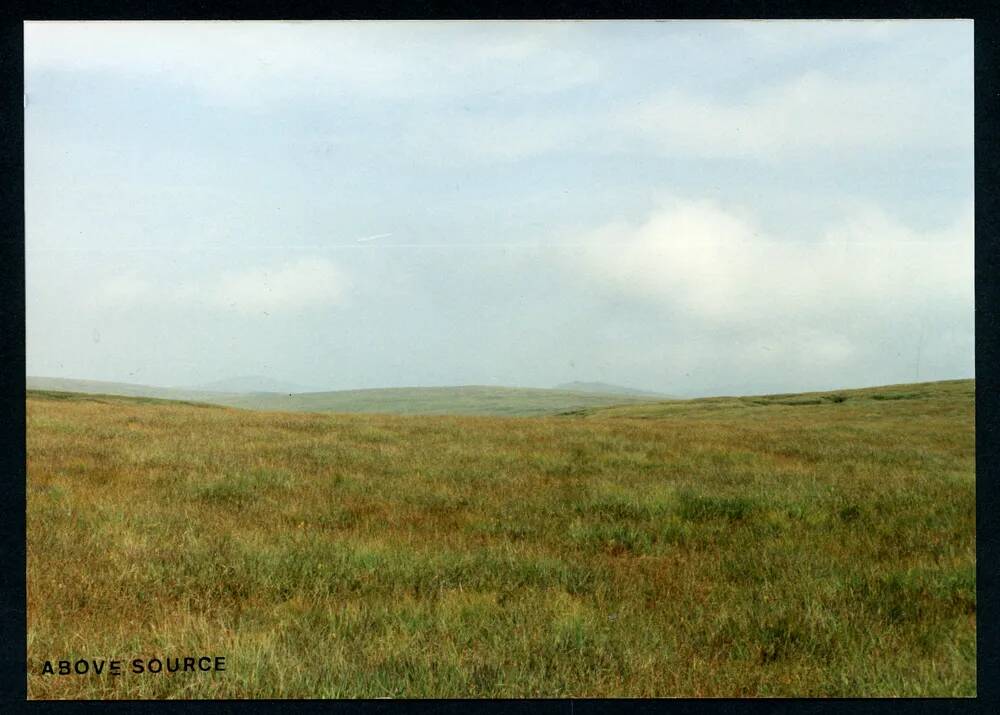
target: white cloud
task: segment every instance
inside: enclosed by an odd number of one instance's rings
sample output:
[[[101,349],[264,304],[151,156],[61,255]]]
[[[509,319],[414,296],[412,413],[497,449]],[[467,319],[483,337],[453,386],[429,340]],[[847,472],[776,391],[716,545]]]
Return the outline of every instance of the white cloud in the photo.
[[[227,272],[220,277],[218,284],[211,287],[205,292],[208,302],[218,308],[229,309],[248,314],[288,312],[339,305],[346,295],[347,281],[341,270],[328,260],[316,258],[309,258],[287,263],[275,269],[256,268],[240,271]]]
[[[27,180],[29,318],[53,362],[74,354],[108,362],[114,333],[122,336],[116,360],[125,365],[148,345],[179,344],[170,358],[225,367],[233,350],[219,335],[262,355],[277,345],[299,366],[330,362],[315,347],[324,342],[357,381],[488,379],[559,381],[557,359],[576,359],[581,371],[625,365],[614,382],[668,386],[689,372],[705,386],[733,376],[805,385],[815,369],[853,381],[900,378],[898,353],[918,364],[916,346],[927,328],[919,359],[945,376],[959,374],[972,362],[972,218],[945,231],[916,230],[874,209],[837,208],[856,198],[929,223],[972,190],[971,33],[862,25],[720,23],[139,23],[28,23],[25,28],[29,173]],[[572,226],[599,226],[611,215],[629,220],[593,231],[570,266],[575,273],[554,275],[544,236],[578,237]],[[675,200],[646,216],[640,207],[661,182],[688,194],[741,197],[771,229],[725,204]],[[402,367],[363,347],[412,331],[428,336],[423,354]],[[350,252],[342,243],[392,228],[406,248]],[[477,343],[484,320],[495,320],[489,367],[448,347]],[[476,243],[485,250],[465,251],[412,250],[424,243]],[[356,295],[340,265],[366,296],[364,311],[337,309]],[[799,236],[784,236],[813,212],[825,222]],[[94,352],[89,325],[101,328],[102,352]],[[347,325],[353,334],[377,338],[340,345]],[[289,262],[303,251],[335,258]],[[276,317],[260,332],[263,313]]]
[[[614,52],[594,53],[592,44],[601,41],[605,24],[561,22],[320,22],[298,23],[283,22],[38,22],[25,25],[25,62],[28,91],[37,70],[94,71],[176,84],[195,90],[206,102],[263,109],[319,98],[407,104],[399,116],[410,118],[393,139],[432,162],[510,161],[561,151],[592,153],[658,151],[668,156],[729,157],[778,160],[791,156],[806,158],[867,150],[972,151],[971,52],[943,63],[932,73],[916,77],[894,64],[891,53],[863,61],[861,71],[834,63],[765,85],[754,79],[739,93],[704,82],[701,93],[663,87],[692,86],[674,79],[646,83],[646,92],[622,95],[601,104],[559,106],[542,100],[550,93],[592,84],[600,97],[623,69],[614,63]],[[857,22],[675,24],[662,38],[696,68],[699,58],[712,59],[719,50],[700,36],[709,25],[751,62],[855,41],[882,45],[913,23]],[[646,32],[653,24],[610,24],[611,36],[625,27]],[[469,106],[481,100],[493,107]],[[433,99],[433,109],[419,102]]]
[[[591,119],[549,111],[530,112],[483,113],[470,116],[460,113],[438,114],[432,117],[416,117],[399,140],[402,149],[424,162],[448,166],[473,164],[486,165],[515,162],[562,151],[592,151],[595,146],[584,141],[594,129]]]
[[[730,20],[728,24],[737,24],[742,30],[746,39],[756,54],[787,55],[823,47],[841,47],[855,43],[863,45],[885,43],[915,24],[914,21],[900,20],[789,20],[760,20],[751,22]]]
[[[971,206],[955,223],[943,231],[919,233],[872,208],[804,240],[791,240],[763,235],[752,219],[709,201],[676,200],[661,207],[639,225],[607,225],[585,236],[573,266],[605,289],[671,308],[705,324],[741,328],[753,326],[766,330],[779,324],[828,325],[834,320],[863,320],[940,303],[972,309],[973,277],[973,238]]]
[[[973,120],[971,95],[956,102],[953,94],[964,90],[949,76],[925,78],[924,84],[916,84],[912,78],[839,77],[811,70],[779,83],[761,86],[741,95],[698,94],[677,90],[656,92],[614,105],[590,108],[585,112],[523,99],[510,109],[470,112],[446,108],[429,115],[413,115],[398,140],[403,149],[428,162],[450,164],[517,161],[561,152],[584,156],[642,155],[651,151],[667,157],[732,158],[764,162],[780,169],[789,159],[815,164],[840,161],[844,157],[905,152],[912,154],[970,157],[972,152]]]
[[[742,96],[723,99],[712,95],[698,96],[681,92],[666,92],[617,112],[614,123],[652,144],[663,153],[716,157],[746,157],[760,159],[778,159],[788,157],[815,158],[816,154],[836,154],[842,151],[912,149],[930,146],[938,150],[949,147],[971,149],[973,133],[972,102],[935,103],[936,94],[906,79],[840,78],[817,72],[808,72],[780,84],[762,87]]]
[[[250,107],[300,97],[359,95],[383,100],[459,96],[472,89],[482,93],[548,93],[595,81],[602,71],[597,60],[578,51],[573,33],[561,23],[512,23],[319,21],[311,22],[31,22],[25,24],[25,66],[28,74],[41,69],[110,71],[126,76],[158,79],[191,87],[211,102]]]
[[[272,267],[255,267],[211,273],[198,278],[175,280],[160,275],[145,279],[135,272],[107,278],[91,296],[93,305],[100,310],[149,310],[157,307],[178,308],[184,311],[201,310],[248,315],[283,314],[343,305],[350,289],[350,281],[342,270],[327,259],[313,257],[294,260]]]
[[[648,324],[631,338],[597,346],[605,362],[626,372],[642,373],[681,394],[734,393],[818,389],[969,376],[974,373],[973,216],[971,205],[949,225],[939,230],[916,231],[875,208],[858,209],[830,227],[818,227],[813,235],[790,238],[764,234],[751,216],[711,201],[673,199],[651,212],[643,222],[610,224],[578,237],[574,254],[562,254],[562,268],[603,303],[620,306],[621,319],[627,323],[632,315],[644,315]]]
[[[107,308],[126,308],[149,297],[152,293],[153,287],[152,283],[134,274],[122,274],[111,278],[99,286],[95,296],[97,304]]]

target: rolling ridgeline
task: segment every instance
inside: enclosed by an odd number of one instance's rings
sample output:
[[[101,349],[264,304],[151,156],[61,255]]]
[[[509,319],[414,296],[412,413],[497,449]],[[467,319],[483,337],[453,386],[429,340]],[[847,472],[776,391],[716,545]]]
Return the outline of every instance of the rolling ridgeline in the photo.
[[[520,417],[455,414],[476,409],[471,393],[452,393],[452,415],[326,414],[254,411],[157,399],[161,395],[115,396],[30,390],[27,396],[28,693],[32,698],[683,696],[967,696],[976,694],[975,465],[974,380],[794,395],[668,400],[559,390],[556,402],[533,393],[487,407]],[[225,673],[60,677],[39,674],[45,659],[171,657],[205,653],[227,656]],[[374,406],[386,412],[406,396],[422,413],[448,409],[442,396],[396,394]],[[307,393],[286,410],[318,407]],[[342,393],[337,405],[365,406]]]
[[[196,402],[256,410],[306,412],[479,415],[529,416],[555,414],[571,410],[629,404],[662,399],[666,396],[599,383],[572,383],[552,389],[481,386],[388,388],[294,393],[248,390],[249,382],[228,381],[219,385],[241,385],[241,391],[228,392],[217,390],[154,387],[134,384],[28,376],[27,383],[28,390],[36,390],[138,397]]]

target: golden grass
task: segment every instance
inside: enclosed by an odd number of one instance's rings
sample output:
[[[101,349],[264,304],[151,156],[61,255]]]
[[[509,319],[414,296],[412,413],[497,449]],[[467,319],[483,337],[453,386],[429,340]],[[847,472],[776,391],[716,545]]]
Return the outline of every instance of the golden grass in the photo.
[[[974,382],[958,381],[820,395],[686,401],[596,411],[569,417],[515,418],[265,413],[115,398],[28,394],[28,613],[29,697],[38,698],[684,696],[972,695],[976,694]],[[202,655],[226,655],[224,674],[42,676],[44,661]]]

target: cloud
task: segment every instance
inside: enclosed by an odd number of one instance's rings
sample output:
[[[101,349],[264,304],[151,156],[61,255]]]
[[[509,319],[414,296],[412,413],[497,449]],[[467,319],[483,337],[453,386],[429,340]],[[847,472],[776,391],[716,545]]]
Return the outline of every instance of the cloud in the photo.
[[[681,89],[657,90],[581,111],[544,102],[522,101],[510,108],[464,112],[445,107],[430,115],[412,115],[402,128],[400,142],[404,149],[433,163],[512,162],[560,153],[582,156],[647,155],[651,152],[670,158],[737,159],[761,162],[780,169],[790,160],[824,166],[864,156],[901,154],[946,157],[971,157],[973,136],[971,67],[956,80],[957,67],[917,82],[910,76],[841,76],[809,70],[775,83],[759,85],[738,93],[696,92]]]
[[[709,325],[746,329],[754,325],[766,333],[777,325],[828,325],[830,320],[889,320],[893,313],[922,309],[929,305],[953,306],[971,313],[973,289],[973,230],[971,206],[946,229],[918,233],[874,208],[864,209],[813,236],[786,238],[764,235],[750,217],[709,201],[673,199],[638,224],[611,224],[584,235],[572,267],[605,290],[673,309],[676,313]]]
[[[105,279],[91,297],[93,306],[101,310],[159,310],[205,311],[251,315],[279,315],[344,305],[351,285],[346,273],[326,258],[310,257],[286,262],[272,267],[254,267],[210,273],[197,278],[174,279],[154,272],[151,277],[142,277],[136,271]]]
[[[226,272],[219,279],[218,284],[209,288],[206,293],[208,302],[218,308],[234,310],[245,314],[289,312],[340,305],[346,295],[347,279],[341,270],[328,260],[316,258],[307,258],[287,263],[275,269],[255,268],[239,271]]]
[[[249,107],[300,97],[364,96],[382,100],[410,100],[421,97],[454,97],[468,92],[532,94],[560,91],[593,81],[602,73],[597,59],[580,52],[572,29],[559,23],[370,22],[356,21],[276,22],[184,22],[30,22],[25,24],[25,66],[29,76],[37,70],[100,71],[148,79],[152,77],[194,89],[210,102]]]
[[[589,118],[558,111],[508,111],[502,112],[484,112],[470,115],[460,112],[446,112],[429,117],[417,116],[408,123],[400,141],[402,149],[422,162],[447,166],[474,164],[487,166],[510,163],[561,152],[581,151],[589,154],[595,145],[585,143],[586,138],[606,128],[606,124]]]
[[[96,292],[95,297],[97,304],[106,308],[119,308],[126,307],[145,300],[153,294],[153,283],[134,274],[125,274],[112,277],[99,286]]]
[[[890,41],[913,26],[913,22],[893,20],[769,20],[765,21],[733,21],[729,23],[739,25],[748,44],[755,54],[786,55],[823,48],[856,45],[879,45]]]
[[[921,334],[920,374],[960,375],[972,361],[971,220],[930,231],[972,189],[972,30],[918,24],[790,23],[30,23],[26,24],[28,292],[34,357],[92,356],[93,365],[105,365],[117,333],[124,365],[151,345],[177,344],[169,357],[225,369],[236,345],[299,366],[298,382],[315,382],[335,356],[344,384],[503,379],[553,385],[574,360],[581,380],[606,367],[605,381],[668,388],[683,377],[703,386],[732,378],[807,386],[818,370],[849,383],[906,378],[896,353],[915,358]],[[675,199],[647,212],[651,187],[667,184],[690,196],[730,197],[721,203]],[[420,355],[401,363],[375,348],[387,340],[410,344],[419,333]],[[94,352],[89,326],[100,326],[102,352]],[[379,229],[404,237],[385,243],[370,237]],[[891,213],[846,203],[858,199],[878,203]],[[364,311],[345,307],[362,292]]]
[[[730,157],[759,160],[837,158],[845,152],[972,150],[972,52],[959,52],[937,63],[927,47],[919,26],[903,22],[582,23],[567,22],[435,23],[389,22],[141,22],[45,22],[25,25],[25,58],[27,90],[38,71],[99,72],[144,83],[163,82],[192,90],[207,103],[276,111],[308,103],[350,104],[370,128],[392,103],[401,106],[385,123],[399,148],[432,164],[521,160],[560,152],[645,154],[652,150],[667,156]],[[636,91],[626,74],[637,71],[625,39],[653,39],[673,51],[643,59],[668,65]],[[691,81],[693,77],[722,75],[717,67],[720,42],[752,69],[761,64],[778,64],[769,82],[763,82],[758,68],[752,78],[719,83]],[[823,55],[846,44],[879,49],[850,63]],[[935,68],[922,74],[899,59],[903,42],[908,49],[918,40],[919,58]],[[550,95],[587,86],[589,101],[549,102]],[[789,56],[799,57],[800,72],[788,76]],[[954,35],[953,24],[943,23],[938,29]],[[598,41],[609,45],[600,54],[593,51]],[[336,134],[341,130],[325,128],[318,133]]]
[[[594,338],[599,359],[626,374],[645,374],[647,383],[681,394],[741,394],[966,377],[974,374],[973,212],[971,204],[942,229],[915,230],[875,207],[858,207],[829,226],[819,226],[809,235],[768,235],[750,214],[713,201],[673,198],[659,206],[638,223],[612,223],[578,236],[572,250],[557,257],[563,274],[595,301],[588,317],[613,309],[619,323],[633,326],[609,342]]]
[[[971,150],[973,133],[972,101],[938,103],[939,93],[928,89],[934,78],[928,78],[923,86],[903,78],[885,79],[855,77],[847,79],[812,71],[774,85],[764,86],[738,96],[697,95],[678,91],[663,92],[617,112],[614,123],[666,154],[763,159],[794,157],[815,159],[816,155],[834,155],[846,151],[915,149],[928,146],[938,150],[949,148]]]

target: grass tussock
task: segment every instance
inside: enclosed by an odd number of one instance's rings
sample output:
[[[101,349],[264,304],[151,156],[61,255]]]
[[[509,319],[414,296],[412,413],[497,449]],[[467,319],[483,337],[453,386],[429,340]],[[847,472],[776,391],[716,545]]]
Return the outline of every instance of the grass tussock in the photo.
[[[641,404],[558,417],[520,418],[259,413],[146,400],[33,393],[28,397],[28,618],[29,693],[32,698],[687,696],[943,696],[976,694],[974,383],[961,381],[830,393]],[[61,677],[40,674],[45,659],[171,657],[206,653],[227,656],[226,673]]]

